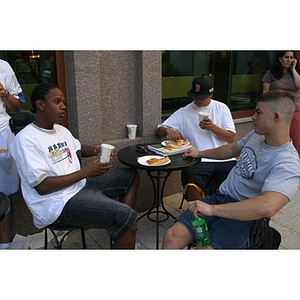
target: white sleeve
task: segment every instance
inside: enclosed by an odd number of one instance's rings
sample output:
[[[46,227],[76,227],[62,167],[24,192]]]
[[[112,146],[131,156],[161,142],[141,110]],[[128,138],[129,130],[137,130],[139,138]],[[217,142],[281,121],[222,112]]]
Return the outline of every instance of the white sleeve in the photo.
[[[177,110],[168,118],[162,123],[158,125],[158,129],[160,127],[167,127],[175,130],[180,131],[180,123],[178,119],[178,111],[180,110]]]
[[[236,133],[236,131],[233,119],[230,111],[228,107],[226,106],[224,106],[223,115],[222,123],[223,123],[222,127],[225,131],[226,130]]]
[[[18,96],[22,91],[21,87],[17,79],[13,70],[9,64],[7,62],[5,65],[6,78],[6,82],[4,84],[5,89],[8,90],[11,95],[18,99],[19,99],[19,96]]]

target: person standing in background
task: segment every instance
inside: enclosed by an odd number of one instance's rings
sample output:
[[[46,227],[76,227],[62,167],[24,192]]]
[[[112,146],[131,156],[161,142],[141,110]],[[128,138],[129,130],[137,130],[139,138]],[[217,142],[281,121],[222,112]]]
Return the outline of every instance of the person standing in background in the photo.
[[[297,151],[300,155],[300,79],[298,61],[295,51],[280,51],[277,55],[271,69],[266,72],[262,79],[263,85],[263,94],[271,90],[276,90],[280,89],[288,92],[294,97],[296,106],[296,110],[291,124],[290,131],[290,136]]]
[[[10,148],[14,137],[12,120],[6,110],[8,109],[15,112],[20,110],[25,100],[21,87],[10,65],[5,61],[0,59],[0,179],[0,191],[10,196],[19,191],[19,178],[16,166],[11,154]],[[0,223],[0,249],[5,249],[9,248],[12,236],[12,207],[10,212]]]

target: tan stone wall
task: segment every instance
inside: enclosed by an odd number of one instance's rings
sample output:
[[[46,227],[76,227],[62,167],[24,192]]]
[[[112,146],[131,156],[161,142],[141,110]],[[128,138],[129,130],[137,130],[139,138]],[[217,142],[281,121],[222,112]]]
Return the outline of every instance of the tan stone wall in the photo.
[[[161,51],[70,51],[65,53],[65,62],[67,82],[67,97],[69,113],[69,128],[78,139],[84,143],[96,145],[104,142],[114,144],[117,151],[126,146],[141,143],[148,143],[157,141],[154,131],[161,118]],[[151,206],[153,195],[151,183],[145,172],[140,171],[141,183],[139,194],[138,210],[143,210]],[[127,136],[126,125],[134,122],[138,127],[136,140],[129,140]],[[122,166],[116,159],[115,166]]]

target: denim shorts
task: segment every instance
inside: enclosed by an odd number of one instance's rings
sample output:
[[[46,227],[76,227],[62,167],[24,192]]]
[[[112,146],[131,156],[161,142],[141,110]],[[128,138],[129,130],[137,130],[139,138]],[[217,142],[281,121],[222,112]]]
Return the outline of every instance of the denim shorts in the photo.
[[[99,228],[106,229],[108,235],[113,241],[117,241],[125,234],[135,221],[138,213],[124,203],[119,202],[119,199],[125,196],[130,189],[135,177],[135,171],[128,168],[123,168],[121,169],[113,169],[106,173],[105,175],[94,178],[89,178],[85,187],[68,201],[58,219],[53,223],[62,226],[72,225],[83,226],[86,228]]]
[[[248,247],[249,243],[249,238],[251,227],[254,221],[243,221],[218,217],[214,216],[209,217],[204,215],[205,220],[206,220],[212,243],[212,249],[244,249]],[[211,196],[204,199],[202,201],[208,204],[215,204],[213,205],[240,202],[228,195],[222,194],[218,192]],[[185,226],[189,231],[193,238],[195,238],[191,221],[191,211],[187,210],[176,219]]]

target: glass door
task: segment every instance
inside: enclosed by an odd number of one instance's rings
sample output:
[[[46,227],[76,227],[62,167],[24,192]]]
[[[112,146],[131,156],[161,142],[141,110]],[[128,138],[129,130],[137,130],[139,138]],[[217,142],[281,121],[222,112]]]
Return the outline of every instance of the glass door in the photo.
[[[37,84],[44,83],[59,84],[58,79],[58,73],[62,73],[63,64],[57,64],[58,52],[52,51],[40,51],[32,50],[30,51],[0,51],[0,58],[7,61],[11,65],[22,88],[26,102],[22,107],[21,111],[17,112],[12,112],[8,111],[14,121],[17,131],[21,130],[25,126],[35,120],[35,114],[32,109],[30,97],[32,91]],[[63,83],[63,85],[63,91],[65,88]],[[60,57],[62,53],[59,53]]]

